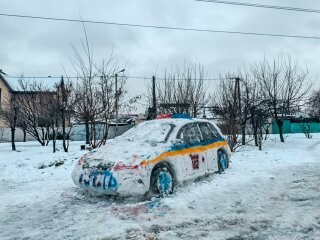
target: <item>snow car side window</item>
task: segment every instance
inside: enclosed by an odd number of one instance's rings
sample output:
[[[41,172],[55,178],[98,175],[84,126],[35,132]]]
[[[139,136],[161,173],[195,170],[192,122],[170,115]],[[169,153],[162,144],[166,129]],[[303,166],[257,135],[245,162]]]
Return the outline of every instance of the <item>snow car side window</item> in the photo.
[[[190,124],[188,124],[182,128],[181,129],[178,134],[178,138],[182,140],[184,142],[182,143],[188,144],[199,143],[201,140],[201,134],[197,125],[198,124],[192,123]]]
[[[221,136],[217,129],[212,125],[212,124],[208,123],[207,124],[213,133],[215,137],[215,139],[220,138],[221,138]]]
[[[204,141],[212,140],[217,138],[217,137],[211,129],[209,125],[207,123],[203,122],[201,123],[199,123],[199,125],[203,138]]]

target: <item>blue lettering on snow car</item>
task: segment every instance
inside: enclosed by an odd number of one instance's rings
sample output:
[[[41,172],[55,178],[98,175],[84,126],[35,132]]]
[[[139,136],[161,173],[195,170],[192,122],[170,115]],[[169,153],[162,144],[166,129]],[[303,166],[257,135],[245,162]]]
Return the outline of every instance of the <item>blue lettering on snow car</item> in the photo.
[[[92,171],[89,173],[84,173],[80,174],[79,179],[79,183],[82,184],[87,187],[90,187],[90,185],[93,187],[101,187],[104,189],[102,190],[107,190],[116,191],[118,187],[118,183],[116,179],[115,177],[114,179],[112,172],[110,171]]]

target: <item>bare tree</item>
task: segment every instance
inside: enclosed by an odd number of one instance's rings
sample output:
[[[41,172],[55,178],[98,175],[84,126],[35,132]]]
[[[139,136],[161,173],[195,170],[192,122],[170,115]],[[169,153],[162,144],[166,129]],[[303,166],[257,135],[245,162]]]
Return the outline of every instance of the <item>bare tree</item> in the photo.
[[[313,91],[311,95],[307,104],[307,111],[309,116],[312,117],[320,117],[320,90],[315,90],[317,91]]]
[[[14,95],[12,95],[8,98],[4,99],[4,103],[2,105],[0,109],[0,116],[4,119],[4,123],[10,128],[11,132],[11,147],[14,152],[16,150],[15,139],[15,134],[17,126],[18,118],[20,118],[20,113],[19,108],[15,101]]]
[[[187,71],[186,77],[185,77],[189,83],[190,87],[190,103],[192,115],[194,117],[196,117],[203,106],[208,103],[209,99],[207,88],[207,87],[204,82],[204,78],[206,77],[206,74],[203,66],[199,64],[193,64],[193,65],[188,68],[187,67],[186,73]]]
[[[227,79],[232,79],[235,81],[234,94],[234,114],[239,117],[239,121],[241,126],[241,144],[244,145],[246,144],[246,140],[248,121],[250,120],[255,98],[255,87],[253,82],[252,77],[248,71],[244,68],[241,72],[239,69],[237,76],[236,74],[234,78],[230,73]]]
[[[308,84],[307,75],[308,71],[301,67],[297,61],[293,62],[290,57],[286,58],[280,57],[271,62],[265,59],[251,68],[255,78],[259,83],[261,91],[261,95],[268,104],[269,110],[276,122],[279,129],[279,133],[281,142],[284,142],[283,129],[283,122],[285,117],[295,112],[300,107],[310,88],[310,84]]]
[[[227,74],[226,77],[222,78],[219,84],[213,97],[212,104],[214,106],[213,111],[214,114],[220,117],[220,124],[218,124],[224,134],[227,135],[227,138],[231,151],[235,151],[237,147],[239,147],[241,140],[239,140],[239,136],[241,129],[241,123],[238,108],[238,104],[235,100],[235,85],[231,78],[229,74]]]
[[[25,120],[21,118],[18,118],[18,124],[17,122],[18,127],[22,130],[23,134],[23,142],[26,142],[27,136],[27,124]]]
[[[304,134],[306,138],[311,139],[312,137],[311,131],[311,127],[312,123],[308,121],[303,121],[299,123],[300,128],[301,126],[302,131]]]
[[[246,120],[249,120],[251,133],[252,133],[255,144],[255,146],[259,146],[260,151],[262,148],[263,133],[268,134],[269,123],[268,121],[270,117],[270,113],[269,108],[266,101],[261,97],[261,91],[259,83],[256,81],[251,73],[249,73],[250,77],[246,79],[245,85],[246,87],[246,93],[243,101],[246,101],[247,107],[241,110],[245,112],[241,115],[244,116]],[[243,125],[243,120],[242,123]]]
[[[253,107],[252,113],[252,124],[254,131],[254,135],[255,145],[259,147],[259,150],[262,150],[263,140],[264,139],[263,134],[265,134],[265,140],[269,131],[269,126],[268,119],[270,115],[270,113],[267,107],[264,103],[263,100]]]
[[[50,101],[56,97],[56,91],[50,91],[41,84],[35,81],[31,82],[22,78],[18,80],[21,90],[22,91],[15,91],[14,96],[14,101],[17,107],[19,106],[22,121],[24,125],[26,132],[32,136],[43,146],[48,145],[50,138],[50,127],[51,121],[50,117],[51,107]]]
[[[57,96],[47,98],[46,100],[46,104],[45,104],[47,107],[43,113],[46,120],[45,120],[47,124],[47,131],[49,136],[49,140],[52,140],[53,153],[57,152],[56,151],[56,142],[58,134],[61,116],[59,111],[60,109],[58,96],[56,95]]]
[[[64,152],[68,152],[69,146],[70,137],[73,126],[74,119],[75,113],[74,107],[76,102],[76,100],[74,88],[71,80],[69,78],[67,82],[66,83],[62,75],[60,83],[56,85],[57,93],[56,110],[59,114],[58,115],[59,119],[57,121],[59,129],[61,125],[62,139],[62,144]]]
[[[101,101],[101,110],[99,118],[103,120],[104,123],[102,131],[102,138],[95,144],[99,147],[106,144],[106,140],[108,139],[109,125],[110,119],[115,115],[116,108],[120,109],[122,105],[121,102],[126,94],[127,92],[125,89],[126,80],[126,76],[118,76],[116,80],[115,75],[120,71],[121,67],[120,69],[118,62],[113,55],[112,52],[107,60],[103,60],[97,70],[99,77],[97,84],[100,86],[99,91],[99,97]],[[116,106],[115,103],[116,97],[118,101],[118,105]],[[117,81],[117,93],[115,87],[116,83],[114,82]]]
[[[202,65],[196,63],[188,66],[184,66],[181,70],[178,66],[174,71],[168,72],[166,71],[163,78],[157,81],[156,88],[156,93],[159,112],[164,113],[191,113],[192,117],[196,117],[203,106],[208,102],[209,98],[208,94],[207,87],[204,82],[204,79],[206,75],[205,71]],[[149,101],[151,104],[152,98],[151,89],[149,86]]]
[[[4,133],[4,129],[2,128],[0,128],[0,142],[2,142],[3,137]],[[1,114],[1,110],[0,112],[0,116],[3,116]]]
[[[97,97],[96,92],[97,89],[95,85],[94,80],[97,75],[95,71],[95,68],[93,60],[93,53],[91,48],[89,42],[86,30],[84,24],[83,26],[85,38],[85,41],[81,40],[82,48],[84,54],[81,54],[78,49],[72,45],[75,56],[75,60],[72,60],[71,62],[78,77],[76,86],[74,90],[75,92],[75,111],[77,120],[85,124],[86,140],[86,144],[89,144],[92,133],[90,135],[90,122],[95,119],[95,115],[99,106],[96,101],[97,101]]]
[[[86,138],[86,143],[95,148],[105,144],[108,137],[109,121],[114,116],[115,108],[115,99],[119,100],[118,111],[121,106],[121,102],[126,93],[125,87],[126,79],[124,76],[119,76],[116,80],[115,77],[121,68],[112,52],[107,59],[97,60],[94,58],[93,51],[89,44],[87,33],[84,25],[83,25],[85,40],[81,40],[82,45],[81,52],[75,47],[73,47],[75,58],[72,62],[78,78],[74,88],[74,108],[75,118],[77,122],[85,124]],[[115,88],[115,81],[117,81],[117,92]],[[98,123],[103,126],[97,126]]]

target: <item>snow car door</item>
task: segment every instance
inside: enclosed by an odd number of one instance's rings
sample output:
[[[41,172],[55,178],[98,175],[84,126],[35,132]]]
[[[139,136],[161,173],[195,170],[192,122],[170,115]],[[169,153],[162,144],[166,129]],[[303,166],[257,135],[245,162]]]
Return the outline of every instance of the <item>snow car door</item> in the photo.
[[[221,137],[220,137],[218,133],[215,129],[210,123],[206,122],[200,122],[199,125],[203,137],[202,141],[202,145],[207,147],[207,149],[205,153],[205,157],[204,161],[206,162],[208,171],[215,171],[217,166],[217,149],[212,147],[212,144],[220,140]]]
[[[182,161],[184,172],[185,179],[189,179],[197,177],[202,175],[206,171],[207,167],[205,163],[202,160],[203,155],[200,150],[202,138],[200,130],[197,123],[189,123],[181,128],[178,133],[177,138],[182,140],[182,143],[180,147]]]

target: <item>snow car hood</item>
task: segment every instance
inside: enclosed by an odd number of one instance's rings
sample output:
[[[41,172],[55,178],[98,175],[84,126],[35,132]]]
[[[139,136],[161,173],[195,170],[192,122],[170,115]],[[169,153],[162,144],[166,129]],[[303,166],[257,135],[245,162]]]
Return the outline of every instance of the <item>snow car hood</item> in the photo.
[[[86,154],[81,158],[79,163],[84,165],[89,168],[93,167],[105,169],[112,167],[118,168],[135,167],[139,166],[143,161],[153,159],[158,155],[168,150],[168,146],[163,143],[151,143],[139,141],[122,141],[114,140],[108,143],[104,146],[93,150]]]

